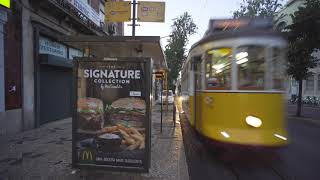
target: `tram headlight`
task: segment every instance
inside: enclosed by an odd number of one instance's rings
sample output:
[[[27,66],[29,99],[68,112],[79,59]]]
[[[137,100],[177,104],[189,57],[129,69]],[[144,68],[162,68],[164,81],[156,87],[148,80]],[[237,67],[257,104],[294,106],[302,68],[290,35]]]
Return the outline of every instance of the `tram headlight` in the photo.
[[[260,120],[259,118],[252,116],[247,116],[246,119],[245,118],[247,124],[253,127],[256,127],[257,128],[261,126],[262,124],[261,118]]]

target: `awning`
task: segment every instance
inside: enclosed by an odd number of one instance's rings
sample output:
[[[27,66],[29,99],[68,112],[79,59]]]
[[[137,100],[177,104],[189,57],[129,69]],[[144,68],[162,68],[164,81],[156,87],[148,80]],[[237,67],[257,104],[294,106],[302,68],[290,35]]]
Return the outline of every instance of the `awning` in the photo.
[[[78,49],[80,49],[94,57],[102,59],[106,57],[151,57],[153,61],[153,70],[155,71],[168,69],[163,50],[160,43],[160,36],[138,36],[134,37],[130,36],[105,36],[101,37],[97,36],[61,36],[58,40],[63,43]]]

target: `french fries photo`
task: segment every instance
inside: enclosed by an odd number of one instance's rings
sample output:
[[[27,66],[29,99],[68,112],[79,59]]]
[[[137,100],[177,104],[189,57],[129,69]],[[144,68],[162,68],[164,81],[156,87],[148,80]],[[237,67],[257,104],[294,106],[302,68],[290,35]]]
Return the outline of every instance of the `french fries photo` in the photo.
[[[104,127],[102,130],[102,132],[107,133],[111,133],[118,132],[122,135],[122,139],[121,144],[127,146],[126,149],[129,150],[144,149],[145,147],[145,139],[144,134],[139,132],[136,128],[132,127],[127,127],[121,124],[118,124],[114,126]]]

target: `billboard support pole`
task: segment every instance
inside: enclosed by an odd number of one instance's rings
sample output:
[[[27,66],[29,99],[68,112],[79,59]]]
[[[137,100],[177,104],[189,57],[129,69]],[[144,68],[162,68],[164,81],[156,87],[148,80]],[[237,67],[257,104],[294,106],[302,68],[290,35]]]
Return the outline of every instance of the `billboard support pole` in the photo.
[[[166,93],[167,91],[166,96],[166,111],[168,112],[169,111],[168,106],[169,102],[168,101],[168,96],[169,92],[168,87],[168,71],[165,72],[166,76],[165,74],[166,80],[165,79],[166,83]]]
[[[132,36],[135,37],[135,33],[136,21],[136,4],[139,4],[135,2],[137,1],[135,0],[133,0],[132,4],[133,6],[133,13],[132,18],[133,16],[132,21]]]

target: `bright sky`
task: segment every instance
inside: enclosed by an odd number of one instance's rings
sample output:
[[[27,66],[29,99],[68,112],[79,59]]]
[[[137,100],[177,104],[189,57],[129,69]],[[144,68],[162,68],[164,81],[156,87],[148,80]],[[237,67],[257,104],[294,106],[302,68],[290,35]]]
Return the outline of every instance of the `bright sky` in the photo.
[[[164,37],[169,35],[171,31],[171,26],[173,23],[173,19],[181,15],[185,12],[188,12],[192,17],[195,23],[198,27],[197,34],[193,35],[189,40],[188,48],[194,43],[198,41],[203,35],[207,28],[208,24],[210,18],[232,18],[232,12],[237,9],[240,5],[241,0],[164,0],[166,3],[166,14],[165,23],[137,23],[141,25],[136,27],[136,36],[157,36]],[[129,23],[125,23],[125,36],[131,36],[132,31],[132,27],[126,25]],[[167,38],[162,38],[161,41],[163,49],[167,43]],[[157,1],[155,0],[147,0],[150,1]]]

